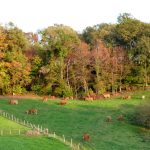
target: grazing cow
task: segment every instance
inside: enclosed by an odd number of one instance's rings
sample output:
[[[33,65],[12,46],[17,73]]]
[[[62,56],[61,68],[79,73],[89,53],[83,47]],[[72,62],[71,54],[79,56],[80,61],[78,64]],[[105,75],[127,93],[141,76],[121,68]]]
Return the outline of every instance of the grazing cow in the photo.
[[[65,100],[63,101],[68,100],[71,98],[67,97],[63,97],[65,98],[62,98],[62,101]]]
[[[126,95],[126,96],[121,97],[126,100],[129,99],[131,99],[131,96],[130,95]]]
[[[86,133],[83,135],[83,140],[85,141],[89,141],[90,139],[90,135]]]
[[[36,130],[30,130],[26,132],[26,135],[29,136],[39,136],[40,134],[40,132],[39,131],[35,129]]]
[[[87,101],[93,101],[93,97],[88,96],[90,97],[85,97],[84,100]]]
[[[74,99],[73,96],[70,96],[69,99],[72,100]]]
[[[57,98],[55,96],[51,96],[50,95],[49,99],[53,100]]]
[[[47,97],[43,97],[42,101],[45,102],[49,101],[48,100],[48,98]]]
[[[103,96],[105,98],[110,98],[110,94],[108,93],[104,93]]]
[[[112,122],[112,117],[111,116],[107,116],[106,119],[107,122]]]
[[[119,115],[117,119],[119,121],[123,121],[124,120],[124,116],[123,115]]]
[[[10,99],[9,104],[14,105],[18,105],[18,100],[11,100]]]
[[[67,101],[63,100],[61,100],[59,104],[62,106],[67,104]]]
[[[37,114],[38,111],[36,111],[38,110],[33,108],[28,110],[25,112],[28,114]]]
[[[100,100],[104,98],[104,96],[102,95],[96,95],[95,99]]]

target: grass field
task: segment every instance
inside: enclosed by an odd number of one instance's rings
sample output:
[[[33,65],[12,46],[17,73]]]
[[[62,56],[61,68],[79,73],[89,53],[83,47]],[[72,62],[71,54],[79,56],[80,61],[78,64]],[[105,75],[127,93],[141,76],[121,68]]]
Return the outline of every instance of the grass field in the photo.
[[[150,92],[139,92],[132,95],[132,100],[123,100],[120,98],[113,98],[108,100],[104,100],[91,102],[87,102],[74,100],[69,102],[66,106],[62,106],[58,105],[58,100],[49,101],[44,103],[39,100],[29,100],[31,99],[20,100],[18,105],[8,105],[8,99],[4,99],[0,100],[0,108],[18,117],[18,118],[27,120],[37,125],[39,124],[46,128],[48,127],[51,132],[55,132],[60,136],[64,134],[67,139],[73,138],[73,142],[79,142],[83,144],[86,149],[93,150],[150,150],[150,135],[142,132],[141,127],[136,126],[130,124],[129,120],[130,116],[135,110],[136,106],[141,104],[150,99]],[[37,108],[39,112],[38,115],[26,115],[25,111],[31,108]],[[82,140],[82,136],[85,132],[89,133],[91,138],[90,142],[85,142]],[[122,113],[125,117],[125,121],[121,122],[117,121],[116,117]],[[111,115],[113,120],[111,123],[106,122],[106,116],[108,116]],[[146,100],[142,100],[141,97],[142,95],[146,95]]]
[[[0,137],[0,150],[70,150],[70,148],[64,144],[54,139],[49,139],[46,137],[34,137],[30,138],[32,137],[18,136],[10,136],[12,137],[7,136],[4,136]]]
[[[0,116],[0,127],[1,131],[2,129],[6,130],[13,129],[20,129],[26,131],[30,129],[28,128],[16,123],[6,119]]]
[[[44,137],[43,136],[37,137],[28,137],[24,135],[17,136],[15,132],[13,132],[17,130],[15,129],[20,129],[21,131],[25,131],[30,130],[30,129],[16,123],[8,120],[2,117],[0,117],[0,131],[3,130],[3,136],[0,136],[0,150],[61,150],[70,150],[70,148],[64,144],[52,138]],[[8,134],[11,128],[12,133],[10,134],[12,135],[8,135]]]

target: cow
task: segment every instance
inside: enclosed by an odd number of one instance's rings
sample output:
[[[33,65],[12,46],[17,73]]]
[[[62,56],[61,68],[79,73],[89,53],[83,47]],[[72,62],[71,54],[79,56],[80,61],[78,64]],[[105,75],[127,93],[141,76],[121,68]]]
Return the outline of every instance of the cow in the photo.
[[[67,101],[65,100],[61,100],[59,104],[62,106],[67,104]]]
[[[75,98],[72,96],[70,96],[69,99],[72,100]]]
[[[26,132],[26,136],[40,136],[40,131],[39,131],[35,129],[33,130],[29,130]]]
[[[86,133],[84,133],[83,138],[84,141],[89,141],[90,139],[90,135]]]
[[[123,115],[119,115],[117,119],[119,121],[123,121],[124,120],[124,116]]]
[[[111,116],[107,116],[106,119],[107,122],[112,122],[112,117]]]
[[[104,93],[103,96],[105,98],[110,98],[110,94],[108,93]]]
[[[57,98],[55,96],[51,96],[50,95],[49,99],[53,100]]]
[[[18,100],[11,100],[10,99],[9,104],[14,105],[18,105]]]
[[[69,97],[64,97],[63,99],[62,97],[62,101],[65,100],[63,101],[68,100],[71,98]]]
[[[48,100],[48,98],[47,97],[43,97],[42,101],[45,102],[49,101]]]
[[[38,111],[36,111],[38,110],[33,108],[28,110],[25,112],[28,114],[37,114]]]
[[[85,97],[84,100],[87,101],[93,101],[93,97],[88,96],[90,97]]]
[[[131,96],[130,95],[126,95],[122,97],[124,100],[131,99]]]

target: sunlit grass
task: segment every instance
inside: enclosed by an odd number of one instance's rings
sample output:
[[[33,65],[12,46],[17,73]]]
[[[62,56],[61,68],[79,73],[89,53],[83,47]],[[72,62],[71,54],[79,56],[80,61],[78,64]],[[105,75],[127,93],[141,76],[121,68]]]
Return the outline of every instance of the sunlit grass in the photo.
[[[20,100],[18,105],[9,105],[7,99],[0,101],[0,109],[2,109],[17,116],[18,118],[27,120],[37,125],[41,125],[46,128],[49,128],[50,132],[56,132],[59,136],[65,135],[67,139],[73,138],[73,142],[80,143],[84,145],[87,149],[100,150],[100,149],[105,150],[127,150],[125,149],[132,150],[148,150],[150,147],[150,141],[146,140],[143,141],[143,138],[139,131],[141,127],[131,125],[129,120],[137,105],[144,103],[150,98],[150,92],[139,92],[132,95],[132,100],[124,100],[121,98],[113,98],[106,100],[100,100],[92,102],[87,102],[75,100],[69,101],[67,105],[63,106],[58,105],[58,100],[54,100],[44,103],[39,100]],[[27,109],[34,108],[38,109],[38,115],[27,115],[25,112]],[[82,140],[82,136],[85,132],[89,133],[91,138],[90,142],[85,142]],[[117,115],[123,114],[126,120],[122,122],[117,121]],[[106,117],[112,115],[112,122],[110,123],[106,122]],[[141,96],[146,94],[146,99],[142,101]]]

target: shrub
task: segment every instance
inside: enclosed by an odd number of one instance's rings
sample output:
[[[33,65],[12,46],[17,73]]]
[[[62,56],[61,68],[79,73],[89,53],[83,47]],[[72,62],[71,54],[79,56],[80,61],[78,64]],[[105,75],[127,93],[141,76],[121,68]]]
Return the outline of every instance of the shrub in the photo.
[[[62,81],[59,86],[55,88],[54,94],[61,97],[68,97],[73,96],[73,92],[71,88],[64,82]]]
[[[143,126],[143,127],[150,128],[150,102],[144,105],[139,106],[137,107],[135,112],[132,118],[132,122],[135,124]]]
[[[39,94],[42,88],[42,86],[40,85],[33,85],[31,88],[33,92],[36,92],[34,93]]]

